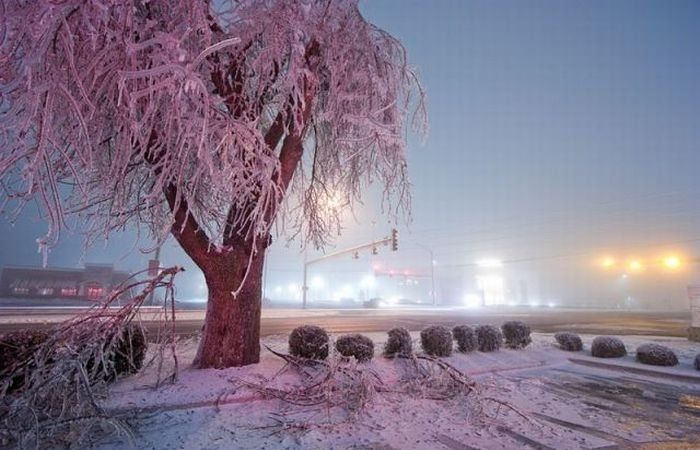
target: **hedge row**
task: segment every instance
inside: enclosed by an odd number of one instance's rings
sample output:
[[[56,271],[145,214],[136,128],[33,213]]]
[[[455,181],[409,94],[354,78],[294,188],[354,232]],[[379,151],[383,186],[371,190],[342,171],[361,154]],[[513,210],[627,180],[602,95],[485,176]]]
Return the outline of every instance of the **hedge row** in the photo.
[[[420,346],[426,354],[439,357],[450,356],[453,351],[453,341],[457,342],[457,351],[466,353],[478,350],[482,352],[491,352],[499,350],[502,345],[515,349],[523,348],[531,343],[530,327],[521,321],[507,321],[500,328],[490,325],[481,325],[474,328],[466,325],[455,326],[452,330],[442,325],[431,325],[420,332]],[[330,341],[328,333],[322,328],[310,325],[295,328],[289,336],[289,353],[303,358],[316,359],[326,359],[329,353]],[[374,355],[374,344],[370,338],[360,334],[341,335],[335,342],[335,349],[340,355],[363,362],[371,360]],[[670,348],[657,344],[643,344],[636,349],[636,358],[640,363],[661,366],[673,366],[678,364],[678,357]],[[388,337],[382,353],[386,358],[411,356],[413,351],[411,335],[407,329],[399,327],[388,330]],[[624,356],[628,353],[625,345],[619,338],[611,336],[598,336],[592,341],[591,352],[592,356],[602,358],[615,358]],[[575,352],[584,350],[581,337],[573,333],[561,332],[554,335],[555,339],[562,350]],[[696,369],[700,371],[700,353],[694,361]]]
[[[674,366],[680,364],[676,354],[671,348],[655,343],[647,343],[641,345],[636,348],[636,360],[643,364],[659,366]],[[593,339],[591,346],[591,355],[600,358],[615,358],[622,357],[627,355],[627,349],[622,340],[616,337],[610,336],[599,336]],[[573,333],[562,332],[554,334],[555,339],[562,350],[569,351],[583,351],[583,344],[580,336]],[[695,356],[694,365],[696,370],[700,370],[700,354]]]
[[[507,347],[516,349],[525,347],[531,342],[529,326],[519,321],[510,321],[503,324],[500,329],[491,325],[482,325],[472,328],[466,325],[458,325],[451,330],[445,326],[433,325],[423,329],[420,333],[421,348],[426,354],[439,357],[450,356],[453,350],[453,341],[457,341],[457,351],[465,353],[477,350],[487,352],[498,351],[504,342]],[[321,360],[326,359],[329,353],[330,341],[328,333],[322,328],[312,325],[304,325],[294,329],[289,336],[289,353],[298,357]],[[371,360],[374,354],[374,343],[367,337],[359,334],[341,335],[335,342],[335,350],[344,357],[352,357],[362,362]],[[383,351],[385,358],[410,356],[413,352],[412,341],[409,330],[399,327],[388,330],[388,338]]]

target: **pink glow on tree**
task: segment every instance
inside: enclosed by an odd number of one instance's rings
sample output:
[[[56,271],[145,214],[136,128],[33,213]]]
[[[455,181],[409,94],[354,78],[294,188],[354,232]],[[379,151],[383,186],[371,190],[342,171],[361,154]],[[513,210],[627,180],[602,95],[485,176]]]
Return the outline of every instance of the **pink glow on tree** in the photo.
[[[330,197],[352,206],[368,182],[380,182],[391,215],[409,206],[404,135],[409,124],[424,132],[423,94],[399,41],[363,19],[354,0],[314,1],[259,1],[143,0],[68,0],[3,2],[0,6],[0,168],[3,208],[13,214],[35,199],[48,223],[48,234],[38,240],[42,251],[56,243],[70,215],[79,215],[86,222],[88,243],[131,225],[153,234],[160,243],[171,233],[204,273],[210,293],[204,331],[195,364],[200,367],[223,367],[258,362],[262,264],[274,223],[293,235],[303,229],[306,240],[321,247],[338,226],[337,212],[324,207]]]

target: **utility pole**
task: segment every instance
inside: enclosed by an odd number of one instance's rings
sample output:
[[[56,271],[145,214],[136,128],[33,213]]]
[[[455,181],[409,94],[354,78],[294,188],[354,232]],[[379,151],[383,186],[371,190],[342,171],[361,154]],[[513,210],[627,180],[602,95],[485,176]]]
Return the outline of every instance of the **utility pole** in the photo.
[[[150,260],[148,264],[148,277],[154,277],[158,275],[160,266],[160,255],[161,245],[157,245],[155,253],[155,258]],[[150,292],[148,300],[148,305],[154,305],[154,290]]]
[[[435,263],[433,250],[428,247],[418,243],[415,244],[429,253],[430,257],[431,282],[431,297],[433,306],[437,306],[437,301],[435,289],[435,276],[434,269]]]
[[[303,281],[302,288],[302,308],[306,310],[307,304],[307,293],[309,288],[307,283],[308,267],[309,263],[306,248],[304,251]]]
[[[342,250],[310,260],[307,259],[306,252],[304,254],[303,280],[302,291],[302,306],[305,310],[307,303],[307,294],[309,289],[307,281],[308,271],[308,267],[314,264],[333,258],[349,254],[354,255],[358,254],[360,250],[370,249],[374,252],[379,245],[391,245],[392,251],[398,251],[398,233],[396,229],[391,229],[391,236],[357,246]]]

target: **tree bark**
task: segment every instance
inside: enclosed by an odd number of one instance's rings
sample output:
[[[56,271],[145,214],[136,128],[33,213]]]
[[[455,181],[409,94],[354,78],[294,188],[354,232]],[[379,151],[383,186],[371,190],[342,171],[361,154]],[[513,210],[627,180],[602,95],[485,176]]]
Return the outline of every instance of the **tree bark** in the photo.
[[[258,363],[260,355],[260,328],[262,285],[262,273],[266,246],[261,245],[251,259],[249,251],[242,251],[243,246],[239,246],[229,255],[222,256],[213,261],[209,261],[202,267],[208,288],[208,301],[204,326],[197,354],[192,365],[197,368],[223,368]],[[232,293],[240,288],[240,292],[234,297]]]

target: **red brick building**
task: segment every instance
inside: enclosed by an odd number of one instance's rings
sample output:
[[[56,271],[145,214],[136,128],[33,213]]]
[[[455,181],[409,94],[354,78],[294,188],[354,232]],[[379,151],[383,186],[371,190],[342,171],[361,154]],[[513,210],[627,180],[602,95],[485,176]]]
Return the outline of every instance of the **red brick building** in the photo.
[[[0,279],[0,297],[30,298],[54,298],[77,299],[96,301],[104,299],[115,290],[119,289],[121,284],[131,276],[128,272],[114,270],[113,265],[97,264],[86,264],[84,269],[25,267],[4,267]]]

